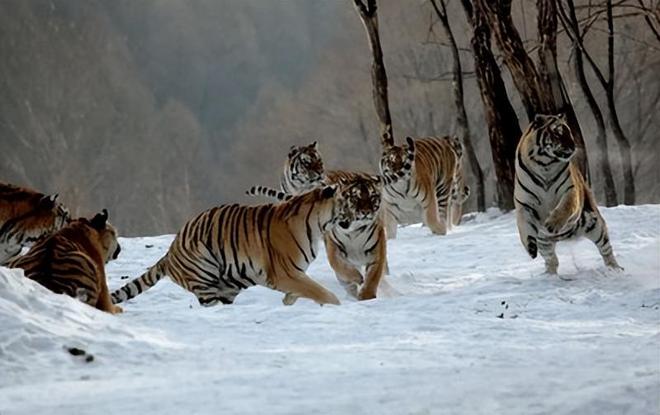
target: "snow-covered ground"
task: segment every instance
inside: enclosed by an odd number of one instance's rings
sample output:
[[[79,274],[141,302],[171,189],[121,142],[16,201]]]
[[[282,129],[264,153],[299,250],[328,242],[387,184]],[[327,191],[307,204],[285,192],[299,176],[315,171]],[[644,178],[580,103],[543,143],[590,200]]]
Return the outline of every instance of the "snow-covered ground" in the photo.
[[[544,275],[542,260],[531,260],[519,245],[513,214],[488,213],[474,216],[446,237],[432,236],[427,229],[413,226],[399,230],[399,238],[389,244],[390,275],[379,299],[362,303],[350,300],[339,287],[323,254],[310,268],[309,274],[339,295],[343,305],[320,307],[304,299],[289,308],[281,304],[281,294],[261,287],[242,292],[234,305],[201,308],[194,297],[167,280],[126,304],[122,316],[106,315],[66,297],[52,294],[14,271],[0,269],[0,414],[236,414],[660,414],[660,205],[603,209],[617,258],[626,271],[619,273],[607,270],[590,241],[568,242],[559,245],[560,275],[569,281]],[[123,239],[121,256],[108,267],[110,289],[123,285],[122,275],[137,276],[164,253],[172,236]],[[73,357],[66,348],[82,348],[87,354]]]

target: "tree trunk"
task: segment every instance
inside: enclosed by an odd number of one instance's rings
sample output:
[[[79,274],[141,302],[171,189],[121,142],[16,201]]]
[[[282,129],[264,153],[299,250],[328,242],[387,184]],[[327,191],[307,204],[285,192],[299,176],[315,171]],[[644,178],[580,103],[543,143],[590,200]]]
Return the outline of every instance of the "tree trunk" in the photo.
[[[444,0],[440,0],[441,10],[437,5],[435,0],[430,1],[443,27],[446,35],[449,41],[453,59],[452,78],[453,97],[457,112],[456,118],[459,131],[459,135],[464,145],[467,155],[470,168],[475,178],[475,192],[477,199],[477,211],[485,211],[485,194],[483,172],[481,168],[472,143],[467,115],[465,111],[462,69],[458,48],[449,23]]]
[[[515,153],[518,142],[522,134],[519,125],[517,116],[510,102],[501,73],[491,49],[490,30],[480,9],[472,6],[471,0],[462,0],[462,4],[468,20],[473,30],[471,45],[475,62],[475,71],[482,100],[487,124],[492,156],[497,180],[497,201],[499,208],[505,211],[514,209],[513,194],[515,170]]]
[[[382,147],[393,145],[394,139],[388,99],[388,84],[386,72],[383,60],[383,54],[379,38],[377,8],[376,0],[367,0],[366,6],[362,0],[354,0],[355,6],[365,28],[368,38],[373,59],[371,70],[373,101],[381,126]]]
[[[612,9],[612,0],[607,0],[608,47],[608,63],[609,73],[606,91],[607,103],[609,114],[610,126],[619,146],[624,176],[624,204],[629,205],[634,205],[635,201],[635,186],[632,166],[631,147],[630,143],[623,131],[620,124],[614,98],[614,31]]]

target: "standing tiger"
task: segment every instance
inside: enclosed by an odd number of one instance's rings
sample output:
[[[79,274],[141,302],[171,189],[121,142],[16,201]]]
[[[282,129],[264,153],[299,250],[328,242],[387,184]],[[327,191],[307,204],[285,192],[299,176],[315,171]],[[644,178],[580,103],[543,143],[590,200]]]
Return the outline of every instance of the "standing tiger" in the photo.
[[[63,205],[57,202],[57,195],[45,195],[30,189],[0,182],[0,265],[6,265],[13,258],[19,255],[23,247],[29,246],[36,241],[57,231],[70,220],[69,213]]]
[[[309,298],[320,304],[339,304],[337,297],[308,276],[305,271],[316,256],[318,241],[325,232],[347,217],[342,201],[345,196],[336,186],[324,186],[291,198],[282,203],[254,206],[224,205],[205,211],[188,221],[177,234],[167,253],[145,273],[114,292],[112,296],[114,303],[122,302],[134,297],[151,287],[164,276],[169,276],[173,281],[194,294],[202,305],[231,304],[240,291],[254,285],[260,285],[286,293],[283,302],[290,305],[299,297]]]
[[[397,224],[410,224],[422,222],[431,229],[434,234],[445,235],[448,228],[459,223],[462,212],[461,205],[469,195],[469,189],[464,184],[462,169],[463,146],[457,137],[430,137],[414,140],[416,151],[409,180],[402,180],[384,188],[383,193],[387,216],[387,233],[390,238],[395,238]],[[383,136],[383,152],[380,163],[381,172],[385,175],[391,175],[405,168],[407,161],[407,146],[396,146],[388,134]],[[408,136],[408,143],[414,141]]]
[[[105,208],[102,213],[96,215],[90,220],[83,218],[76,219],[49,237],[36,243],[27,254],[12,261],[10,267],[23,269],[26,277],[35,281],[56,293],[65,294],[78,299],[100,310],[115,314],[121,312],[121,308],[112,304],[107,285],[104,264],[118,256],[120,249],[117,239],[117,231],[107,220],[108,214]]]
[[[519,234],[522,244],[533,259],[539,254],[544,258],[547,273],[556,274],[558,265],[555,247],[557,241],[580,236],[584,236],[594,242],[607,266],[613,268],[620,269],[614,256],[610,243],[606,224],[598,209],[594,196],[575,163],[571,160],[575,152],[575,141],[563,115],[537,115],[522,136],[518,145],[516,154],[514,198]]]
[[[282,183],[295,183],[294,187],[288,187],[288,191],[279,191],[262,186],[254,186],[246,193],[256,196],[261,195],[286,201],[293,194],[297,194],[312,186],[317,186],[321,183],[338,185],[346,197],[341,201],[345,218],[339,218],[338,225],[325,234],[324,239],[328,260],[338,280],[352,297],[362,300],[376,298],[378,286],[387,267],[386,250],[386,239],[381,209],[381,198],[382,188],[410,174],[410,162],[407,170],[403,169],[397,172],[398,176],[382,177],[359,172],[341,171],[324,172],[322,159],[316,143],[306,146],[291,148],[297,153],[306,152],[307,160],[296,168],[290,156],[285,166]],[[414,159],[414,143],[409,148],[408,159]]]

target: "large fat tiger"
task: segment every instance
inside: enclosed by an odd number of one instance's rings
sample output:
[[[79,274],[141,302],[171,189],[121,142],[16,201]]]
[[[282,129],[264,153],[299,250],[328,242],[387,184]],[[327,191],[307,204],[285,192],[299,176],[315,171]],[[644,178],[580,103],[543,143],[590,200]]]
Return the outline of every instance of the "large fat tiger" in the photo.
[[[107,222],[108,215],[105,209],[90,220],[83,218],[74,220],[51,236],[36,243],[27,254],[14,260],[9,266],[23,269],[26,276],[56,293],[66,294],[99,309],[113,314],[121,312],[121,308],[113,305],[108,290],[104,266],[109,260],[117,258],[120,251],[115,228]]]
[[[306,297],[320,304],[339,304],[337,297],[308,276],[305,271],[316,256],[318,239],[345,215],[341,201],[344,196],[335,186],[324,186],[310,191],[281,203],[255,206],[225,205],[207,210],[188,221],[176,236],[166,255],[144,274],[112,293],[113,302],[118,303],[134,297],[152,286],[164,276],[168,276],[176,283],[196,295],[200,303],[205,306],[232,303],[240,291],[254,285],[262,285],[285,293],[284,304],[292,304],[297,297]]]
[[[0,265],[5,265],[20,253],[22,248],[30,245],[41,238],[51,234],[59,229],[70,220],[68,211],[57,200],[57,195],[45,195],[32,190],[0,182]]]
[[[571,132],[563,116],[545,115],[537,115],[522,136],[516,151],[516,179],[514,193],[518,229],[521,241],[530,256],[534,259],[539,253],[544,259],[547,272],[553,274],[557,273],[558,261],[555,251],[555,245],[557,241],[583,235],[595,243],[607,267],[620,268],[615,259],[610,243],[606,224],[599,211],[594,197],[578,168],[571,159],[575,152],[575,143]]]
[[[383,194],[387,215],[387,232],[390,239],[395,237],[397,224],[409,224],[423,222],[435,234],[445,235],[449,226],[459,224],[462,211],[461,205],[469,195],[469,189],[463,184],[462,161],[463,148],[458,137],[429,137],[415,140],[416,152],[409,180],[402,180],[384,188]],[[383,152],[380,163],[381,173],[390,176],[401,170],[407,163],[406,146],[396,146],[387,134],[383,139]],[[408,138],[409,143],[413,139]]]
[[[361,300],[376,298],[378,286],[387,267],[386,252],[386,239],[380,206],[382,188],[410,174],[410,162],[407,170],[403,169],[397,172],[398,176],[385,178],[360,172],[338,171],[325,172],[318,147],[314,143],[308,146],[291,148],[293,153],[306,152],[307,163],[293,169],[291,157],[285,167],[282,183],[295,183],[288,187],[288,191],[279,191],[262,186],[253,186],[247,193],[251,195],[261,195],[283,200],[321,183],[338,185],[346,196],[342,201],[345,218],[339,218],[338,225],[326,233],[324,239],[329,262],[338,280],[350,295]],[[414,159],[414,143],[409,148],[408,159]],[[307,169],[315,169],[312,174]],[[311,180],[306,183],[305,178]],[[296,171],[298,176],[293,177]]]

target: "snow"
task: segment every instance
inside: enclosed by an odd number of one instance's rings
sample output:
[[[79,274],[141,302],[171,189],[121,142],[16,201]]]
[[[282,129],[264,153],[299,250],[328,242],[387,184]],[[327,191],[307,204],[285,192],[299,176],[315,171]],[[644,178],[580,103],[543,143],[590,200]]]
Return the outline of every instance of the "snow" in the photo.
[[[492,211],[467,217],[465,223],[444,237],[432,236],[427,229],[413,226],[400,229],[398,239],[388,243],[390,273],[377,301],[357,302],[348,298],[336,281],[322,253],[308,273],[340,296],[342,306],[320,306],[302,299],[289,308],[281,304],[282,294],[258,286],[241,293],[234,305],[201,308],[194,297],[168,280],[123,305],[125,313],[112,317],[67,297],[55,294],[22,277],[22,271],[0,268],[0,414],[192,414],[219,413],[242,414],[495,414],[660,414],[660,204],[603,209],[616,255],[625,272],[606,270],[594,246],[586,240],[558,244],[560,278],[545,275],[542,260],[530,260],[519,243],[513,215]],[[121,275],[137,276],[165,252],[173,236],[121,239],[122,255],[107,267],[111,290],[126,282]],[[86,350],[86,356],[71,356],[69,346]]]

